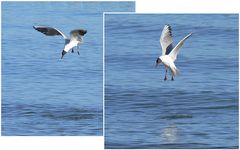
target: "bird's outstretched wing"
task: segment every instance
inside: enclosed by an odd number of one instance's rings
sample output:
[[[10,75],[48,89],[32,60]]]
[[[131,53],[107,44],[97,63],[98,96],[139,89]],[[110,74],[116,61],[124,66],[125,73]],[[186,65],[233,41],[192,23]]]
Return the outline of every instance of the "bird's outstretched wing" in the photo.
[[[83,42],[83,38],[82,38],[87,32],[87,30],[79,29],[74,29],[76,30],[72,30],[70,33],[70,38],[71,40],[75,40],[81,43]]]
[[[183,45],[183,44],[187,38],[188,38],[193,34],[191,33],[190,33],[180,41],[173,49],[170,53],[169,55],[173,60],[174,62],[176,59],[180,49]]]
[[[67,38],[62,32],[55,28],[44,26],[33,26],[34,29],[48,36],[52,36],[59,35],[63,36],[64,39],[68,39]]]
[[[160,44],[162,48],[162,55],[168,55],[171,51],[173,48],[172,44],[173,40],[172,39],[172,35],[171,26],[169,25],[165,25],[161,34],[160,39]]]

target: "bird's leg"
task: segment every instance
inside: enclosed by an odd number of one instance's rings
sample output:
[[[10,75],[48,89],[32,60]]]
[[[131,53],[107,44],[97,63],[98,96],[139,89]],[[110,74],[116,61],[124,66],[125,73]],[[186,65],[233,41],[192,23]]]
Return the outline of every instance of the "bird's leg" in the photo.
[[[174,81],[173,74],[171,80]]]
[[[167,80],[167,68],[164,69],[166,69],[165,76],[164,80]]]
[[[72,53],[74,53],[74,49],[72,47]]]
[[[77,46],[77,52],[79,56],[80,54],[79,50],[80,50],[79,46]]]

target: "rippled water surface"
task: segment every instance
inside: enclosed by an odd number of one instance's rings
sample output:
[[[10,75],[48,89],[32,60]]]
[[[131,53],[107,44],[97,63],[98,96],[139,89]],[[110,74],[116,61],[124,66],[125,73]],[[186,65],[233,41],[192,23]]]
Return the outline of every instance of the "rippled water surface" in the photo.
[[[106,148],[203,148],[238,148],[238,56],[238,15],[231,14],[221,15],[165,15],[161,14],[151,15],[133,15],[107,15],[105,25],[106,25],[105,40],[106,67],[105,112],[106,117],[105,122],[105,144]],[[185,43],[180,52],[176,65],[180,70],[180,75],[175,78],[175,81],[164,81],[164,68],[162,65],[155,69],[155,63],[156,59],[161,53],[159,38],[164,24],[172,24],[174,45],[186,35],[190,32],[194,33]]]
[[[103,91],[102,70],[103,66],[102,61],[102,11],[135,11],[134,2],[3,2],[2,5],[2,135],[102,135],[103,126],[102,123]],[[31,27],[34,25],[46,25],[58,28],[67,35],[73,29],[83,28],[89,30],[84,39],[84,43],[80,48],[80,57],[75,53],[66,54],[63,60],[60,60],[64,42],[61,37],[48,37],[36,31]]]

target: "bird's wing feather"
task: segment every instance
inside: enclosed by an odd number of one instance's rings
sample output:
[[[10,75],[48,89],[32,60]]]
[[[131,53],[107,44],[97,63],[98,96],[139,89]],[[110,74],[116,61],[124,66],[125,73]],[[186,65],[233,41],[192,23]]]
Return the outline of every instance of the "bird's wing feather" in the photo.
[[[173,48],[172,44],[173,40],[172,39],[172,35],[171,26],[169,25],[165,25],[161,34],[160,39],[160,44],[162,48],[162,55],[168,55],[171,51]]]
[[[48,36],[52,36],[59,35],[63,36],[64,39],[68,39],[67,38],[62,32],[55,28],[44,26],[33,26],[34,29]]]
[[[173,60],[174,62],[176,59],[180,49],[183,45],[183,44],[187,38],[188,38],[193,34],[191,33],[190,33],[180,41],[173,49],[169,54],[169,55]]]
[[[78,41],[80,43],[84,42],[83,41],[83,37],[87,32],[87,30],[79,29],[74,29],[76,30],[72,30],[70,33],[70,39],[73,40]]]

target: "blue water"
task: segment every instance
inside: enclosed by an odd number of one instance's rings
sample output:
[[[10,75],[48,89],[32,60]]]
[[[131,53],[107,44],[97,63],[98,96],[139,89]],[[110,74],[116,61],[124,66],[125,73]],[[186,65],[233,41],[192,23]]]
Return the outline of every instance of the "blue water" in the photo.
[[[103,101],[103,70],[102,31],[102,11],[135,11],[135,2],[3,2],[2,5],[2,135],[102,135],[103,129],[102,113]],[[80,48],[80,57],[75,53],[66,54],[63,60],[60,60],[61,54],[64,44],[62,37],[47,37],[41,33],[36,31],[31,27],[34,25],[46,25],[58,28],[67,35],[71,30],[82,28],[89,30],[84,39],[84,43]]]
[[[238,40],[239,36],[238,21],[238,15],[231,14],[215,15],[196,15],[192,14],[186,15],[145,14],[131,15],[108,15],[105,17],[106,33],[105,46],[106,62],[105,117],[105,148],[137,148],[135,149],[147,148],[238,148],[238,107]],[[155,69],[155,62],[157,58],[161,53],[159,38],[164,24],[168,24],[172,25],[174,45],[191,31],[193,34],[185,43],[180,51],[176,64],[180,71],[180,75],[175,77],[175,81],[163,81],[165,71],[162,65]]]

